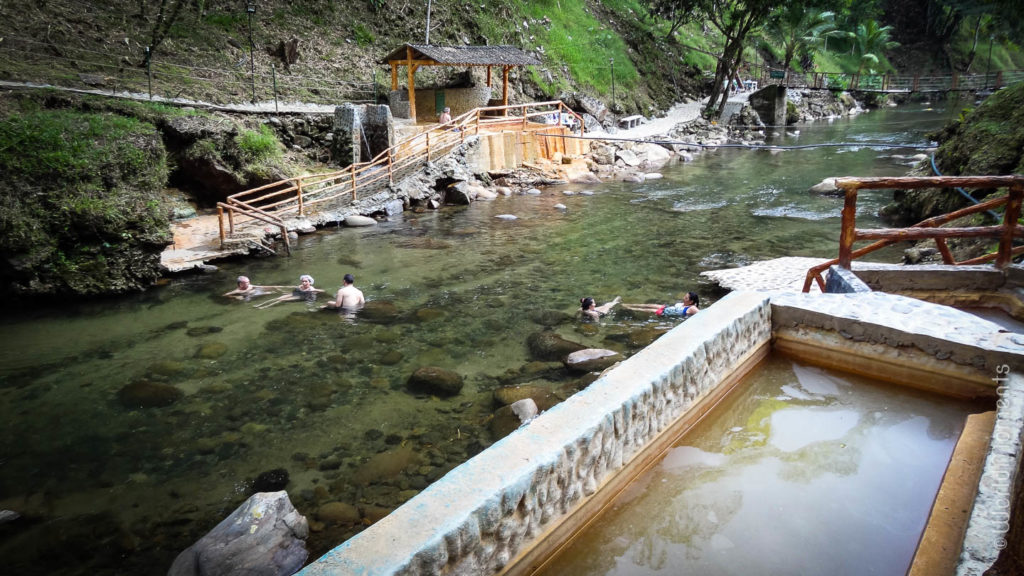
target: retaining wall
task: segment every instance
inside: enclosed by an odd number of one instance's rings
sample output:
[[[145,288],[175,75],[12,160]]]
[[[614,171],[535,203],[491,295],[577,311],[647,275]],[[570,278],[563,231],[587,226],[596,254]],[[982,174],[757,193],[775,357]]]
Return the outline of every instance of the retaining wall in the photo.
[[[898,296],[875,293],[807,295],[734,292],[656,340],[653,344],[605,373],[591,385],[455,469],[382,520],[306,567],[299,574],[310,576],[333,574],[384,575],[479,575],[527,573],[570,530],[584,522],[592,510],[610,497],[679,435],[679,423],[708,412],[745,371],[773,347],[787,352],[817,350],[810,357],[849,371],[883,376],[950,394],[946,386],[963,386],[967,394],[1002,399],[978,497],[964,543],[958,574],[980,574],[998,555],[1002,527],[989,511],[1009,514],[1008,494],[1013,493],[1020,463],[1024,407],[1024,336],[1004,333],[998,325],[947,307]]]

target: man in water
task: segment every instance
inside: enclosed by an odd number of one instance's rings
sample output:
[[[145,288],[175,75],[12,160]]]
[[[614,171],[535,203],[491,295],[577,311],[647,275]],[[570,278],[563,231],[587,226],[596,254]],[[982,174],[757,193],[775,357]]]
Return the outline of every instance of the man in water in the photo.
[[[354,285],[354,277],[351,273],[344,275],[343,285],[338,291],[336,295],[336,299],[327,303],[323,308],[354,310],[362,307],[365,302],[364,296],[361,290],[357,289]]]

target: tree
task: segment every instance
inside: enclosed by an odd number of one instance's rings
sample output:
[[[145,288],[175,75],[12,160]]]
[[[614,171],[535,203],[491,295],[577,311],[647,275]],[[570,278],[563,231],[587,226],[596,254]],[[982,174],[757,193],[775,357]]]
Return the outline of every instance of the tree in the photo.
[[[867,22],[858,25],[852,35],[852,45],[853,53],[858,56],[860,64],[857,73],[861,74],[867,66],[868,73],[874,73],[874,68],[880,61],[880,55],[884,55],[884,51],[897,47],[899,43],[890,39],[893,28],[889,26],[879,26],[875,20],[868,20]]]
[[[191,4],[190,0],[159,0],[156,18],[150,29],[150,36],[145,55],[140,67],[148,66],[156,49],[166,37],[171,28],[178,18],[185,4]],[[139,4],[140,12],[139,17],[147,19],[147,0],[140,0]]]
[[[775,12],[770,18],[762,33],[766,41],[777,43],[784,49],[783,66],[788,69],[797,52],[820,43],[820,38],[827,38],[827,34],[835,29],[834,12],[809,10],[794,4],[782,10]]]
[[[715,77],[705,114],[720,116],[728,98],[730,90],[728,80],[735,76],[741,64],[744,45],[748,37],[757,30],[776,6],[785,6],[791,3],[796,4],[795,0],[649,0],[652,12],[673,22],[673,32],[681,23],[691,19],[699,18],[708,22],[721,33],[724,43],[716,68]]]

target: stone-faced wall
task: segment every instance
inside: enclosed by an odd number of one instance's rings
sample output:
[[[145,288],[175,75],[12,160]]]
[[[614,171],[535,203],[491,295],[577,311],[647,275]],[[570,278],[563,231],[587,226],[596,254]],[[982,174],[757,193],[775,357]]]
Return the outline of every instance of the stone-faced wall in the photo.
[[[458,467],[379,522],[320,558],[299,573],[307,576],[335,574],[492,574],[500,570],[535,540],[597,492],[600,487],[700,399],[712,392],[740,361],[765,349],[771,336],[768,297],[754,293],[733,293],[658,339],[652,345],[614,368],[588,387]]]
[[[355,105],[347,103],[335,108],[334,127],[334,137],[332,155],[336,162],[343,167],[355,163],[368,161],[394,144],[394,126],[390,107],[383,105]]]
[[[751,94],[749,98],[749,104],[757,113],[764,124],[775,126],[785,126],[787,109],[786,102],[786,87],[777,85],[769,85]]]
[[[488,106],[492,91],[491,87],[481,85],[467,88],[453,88],[443,89],[445,106],[451,108],[452,117],[475,108]],[[418,89],[415,93],[417,122],[424,122],[436,121],[439,113],[436,109],[436,91],[431,89]],[[398,118],[409,118],[409,109],[408,94],[406,90],[397,90],[389,92],[389,102],[393,115]]]

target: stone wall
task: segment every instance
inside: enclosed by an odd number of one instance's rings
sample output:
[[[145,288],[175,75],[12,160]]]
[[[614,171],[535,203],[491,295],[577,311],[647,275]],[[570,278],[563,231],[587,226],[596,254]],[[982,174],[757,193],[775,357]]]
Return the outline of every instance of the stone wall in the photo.
[[[591,497],[649,443],[696,402],[713,391],[743,358],[765,350],[771,333],[767,297],[753,293],[734,293],[667,333],[649,347],[614,368],[584,390],[534,420],[459,467],[377,523],[300,571],[307,576],[334,574],[492,574],[506,566],[548,529],[570,514]]]
[[[394,127],[390,107],[383,105],[355,105],[347,103],[335,108],[332,156],[337,163],[343,167],[356,163],[369,161],[375,156],[391,147],[394,143]]]
[[[730,373],[758,358],[771,342],[774,349],[786,350],[797,338],[809,344],[814,358],[834,367],[871,374],[856,351],[880,358],[882,367],[910,367],[896,379],[913,386],[912,378],[928,381],[934,373],[964,382],[1001,401],[989,453],[963,547],[958,574],[979,574],[994,561],[1004,541],[1011,495],[1018,484],[1024,416],[1024,336],[1004,333],[998,325],[950,308],[895,295],[866,293],[804,295],[733,292],[604,374],[590,386],[514,432],[442,478],[396,511],[303,569],[300,575],[369,574],[416,576],[430,574],[485,575],[532,566],[531,549],[541,555],[563,520],[580,523],[592,504],[602,502],[630,465],[647,459],[652,445],[662,445],[672,425],[728,389]]]
[[[475,108],[488,106],[492,92],[492,88],[484,85],[465,88],[451,88],[443,89],[444,99],[444,105],[450,108],[453,117]],[[436,121],[439,113],[436,109],[436,90],[428,89],[416,89],[415,94],[416,114],[418,122],[425,122]],[[389,104],[394,115],[398,118],[409,118],[408,90],[393,90],[389,94]]]

